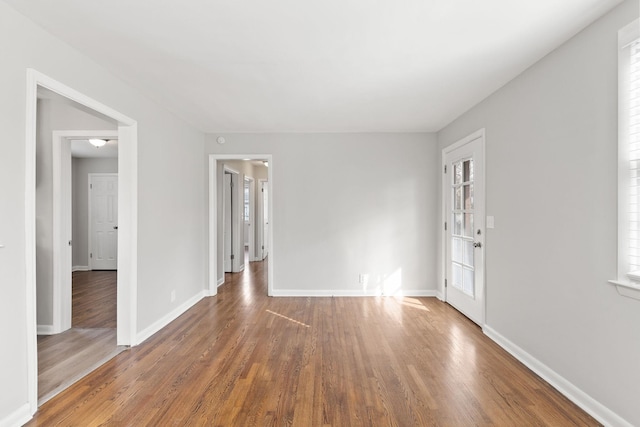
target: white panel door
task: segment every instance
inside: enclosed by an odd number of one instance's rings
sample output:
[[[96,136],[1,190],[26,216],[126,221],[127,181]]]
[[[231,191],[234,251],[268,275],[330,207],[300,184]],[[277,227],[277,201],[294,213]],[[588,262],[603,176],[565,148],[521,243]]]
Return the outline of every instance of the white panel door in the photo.
[[[446,282],[445,295],[446,301],[479,325],[484,325],[485,304],[484,293],[484,217],[484,136],[479,136],[445,153],[445,168],[444,181],[446,234]]]
[[[118,192],[118,174],[89,174],[90,210],[89,220],[90,224],[90,232],[89,253],[90,266],[92,270],[117,270],[117,264]]]

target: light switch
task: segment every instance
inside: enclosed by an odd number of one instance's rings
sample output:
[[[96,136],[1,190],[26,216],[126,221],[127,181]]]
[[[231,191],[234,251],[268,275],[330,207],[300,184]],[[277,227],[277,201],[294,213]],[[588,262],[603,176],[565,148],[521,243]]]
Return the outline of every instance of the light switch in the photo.
[[[489,229],[494,229],[494,216],[487,216],[486,219],[486,228]]]

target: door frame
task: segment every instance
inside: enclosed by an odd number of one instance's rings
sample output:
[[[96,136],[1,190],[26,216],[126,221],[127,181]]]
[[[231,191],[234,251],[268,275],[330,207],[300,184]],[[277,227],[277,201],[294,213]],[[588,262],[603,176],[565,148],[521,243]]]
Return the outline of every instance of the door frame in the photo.
[[[117,139],[118,135],[117,130],[109,130],[97,131],[72,130],[68,131],[53,131],[53,162],[52,166],[53,174],[53,251],[52,255],[53,263],[53,317],[52,334],[59,333],[71,328],[72,308],[72,247],[69,243],[72,239],[72,165],[71,140],[92,138]]]
[[[231,232],[230,241],[232,255],[237,255],[237,250],[239,246],[239,241],[244,239],[240,231],[241,225],[237,215],[241,210],[238,209],[239,201],[243,200],[243,197],[238,197],[240,190],[238,183],[242,174],[238,171],[225,164],[223,166],[223,179],[225,174],[230,174],[231,189],[230,193],[231,197],[230,216],[230,228]],[[230,261],[231,268],[231,272],[240,272],[244,267],[243,262],[241,266],[239,258],[234,256]],[[223,196],[222,200],[223,206],[222,212],[223,224],[223,231],[226,226],[226,199],[224,196],[225,193],[223,189]],[[225,254],[223,241],[223,270],[224,268],[224,261]],[[244,248],[244,243],[242,242],[241,247]],[[244,185],[244,180],[241,181]],[[224,179],[223,184],[224,187]]]
[[[249,219],[248,236],[248,240],[249,262],[256,261],[255,252],[255,179],[252,177],[244,176],[245,182],[248,182],[249,192]]]
[[[88,251],[87,255],[88,263],[88,267],[91,272],[94,268],[93,263],[93,259],[91,255],[93,253],[92,224],[92,184],[92,178],[98,176],[114,176],[118,179],[118,173],[100,173],[88,173],[88,227],[88,247],[87,245]],[[116,250],[116,255],[117,253],[117,248]],[[116,261],[117,259],[117,254],[116,256]]]
[[[441,246],[440,250],[441,258],[441,278],[439,288],[441,300],[447,302],[447,286],[445,286],[447,279],[447,253],[448,249],[447,232],[445,227],[448,217],[447,207],[448,181],[444,173],[444,169],[447,164],[446,158],[449,153],[477,139],[481,139],[481,148],[484,166],[482,169],[481,177],[484,183],[484,191],[480,198],[484,211],[481,218],[484,235],[483,242],[481,262],[483,285],[482,295],[483,301],[481,308],[482,313],[479,325],[484,328],[486,320],[487,285],[486,276],[486,244],[487,239],[486,232],[486,194],[487,190],[486,179],[486,155],[485,128],[482,128],[469,135],[443,148],[441,152],[441,218]],[[478,197],[474,193],[474,198]]]
[[[264,242],[265,238],[264,231],[264,194],[261,194],[258,204],[258,208],[260,219],[260,230],[258,234],[259,238],[258,246],[259,246],[261,251],[259,257],[257,257],[260,261],[264,260],[265,256],[264,249]],[[265,182],[267,183],[267,196],[269,202],[267,207],[269,210],[271,203],[270,204],[271,198],[269,183],[269,179],[258,179],[258,184],[259,188],[261,191]],[[269,244],[267,244],[267,257],[269,254]],[[271,227],[269,225],[267,237],[269,236],[270,230]],[[271,221],[270,212],[268,212],[269,221]],[[267,239],[268,243],[271,239]]]
[[[133,345],[136,336],[137,324],[137,226],[138,222],[137,201],[137,179],[138,173],[137,148],[138,134],[136,121],[109,107],[33,69],[26,69],[25,155],[25,297],[27,336],[27,376],[28,404],[31,413],[36,413],[38,406],[38,394],[37,389],[38,375],[36,303],[36,144],[37,118],[37,97],[38,87],[46,88],[70,100],[113,119],[118,123],[119,154],[118,167],[122,186],[118,196],[119,208],[118,216],[120,225],[124,232],[119,235],[118,251],[121,261],[117,277],[118,284],[117,299],[117,345]]]
[[[209,209],[208,221],[209,231],[209,243],[208,247],[209,251],[208,263],[209,269],[209,286],[207,292],[209,296],[217,295],[217,287],[224,282],[224,277],[219,283],[218,278],[218,263],[219,259],[222,255],[218,249],[218,198],[219,190],[218,185],[221,184],[219,174],[222,170],[217,164],[217,160],[265,160],[269,162],[268,172],[270,199],[273,199],[273,159],[271,154],[209,154],[209,177],[208,181],[209,191],[208,190],[209,201],[208,205]],[[274,263],[273,248],[273,231],[272,220],[270,220],[269,237],[269,249],[270,255],[268,259],[268,294],[270,297],[273,293],[273,267]],[[273,203],[269,204],[269,217],[273,218]]]

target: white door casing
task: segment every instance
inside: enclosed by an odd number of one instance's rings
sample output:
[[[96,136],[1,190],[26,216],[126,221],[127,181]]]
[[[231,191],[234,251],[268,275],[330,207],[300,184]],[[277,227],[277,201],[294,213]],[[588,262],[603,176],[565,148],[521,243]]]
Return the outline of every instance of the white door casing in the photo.
[[[117,246],[118,224],[118,174],[103,174],[89,173],[89,265],[91,270],[117,270]]]
[[[119,213],[121,229],[124,225],[124,238],[120,235],[118,252],[122,258],[118,271],[117,286],[117,345],[137,345],[137,319],[137,173],[138,169],[137,154],[138,131],[136,121],[105,105],[33,69],[26,69],[26,111],[24,148],[25,156],[25,260],[25,288],[26,292],[25,309],[27,332],[27,375],[29,412],[33,414],[37,409],[38,396],[37,387],[38,380],[36,303],[36,234],[35,228],[36,156],[37,106],[38,87],[46,88],[70,100],[113,119],[118,125],[118,137],[120,144],[118,166],[122,187],[119,193],[120,205]],[[59,244],[63,236],[59,234]]]
[[[260,180],[261,195],[260,200],[261,228],[260,237],[261,244],[259,249],[261,260],[267,257],[269,250],[269,185],[267,180]]]
[[[273,156],[269,154],[239,154],[209,154],[209,189],[208,193],[209,215],[208,219],[209,227],[209,240],[208,244],[209,250],[209,285],[207,295],[216,295],[218,286],[224,283],[224,276],[221,271],[223,262],[222,225],[222,186],[224,166],[220,162],[227,160],[240,160],[247,159],[265,161],[269,164],[267,181],[270,195],[273,201],[273,179],[274,169]],[[272,297],[274,285],[274,265],[275,253],[271,242],[268,251],[272,254],[267,259],[268,271],[268,279],[267,294]],[[274,229],[273,218],[274,203],[272,202],[269,207],[270,226],[268,231],[270,236],[269,241],[273,242],[273,233]],[[257,202],[256,209],[255,224],[257,225],[261,217],[260,210],[262,197],[256,197]],[[256,255],[258,255],[261,235],[258,231],[263,228],[256,226]],[[261,188],[258,181],[256,192]]]
[[[232,207],[233,196],[232,195],[232,180],[231,173],[225,171],[224,175],[223,190],[223,242],[224,242],[223,246],[224,260],[223,262],[224,272],[232,272]]]
[[[484,150],[484,131],[479,131],[443,150],[443,199],[445,227],[445,300],[476,323],[483,327],[485,320],[485,292],[484,269],[485,215]]]

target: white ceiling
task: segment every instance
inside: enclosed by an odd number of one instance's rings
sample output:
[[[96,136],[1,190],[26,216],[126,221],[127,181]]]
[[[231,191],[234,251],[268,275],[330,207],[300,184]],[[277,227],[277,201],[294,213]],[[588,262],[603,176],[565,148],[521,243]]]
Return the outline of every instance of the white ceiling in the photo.
[[[621,0],[464,0],[272,0],[268,1],[192,0],[180,2],[168,0],[121,0],[99,1],[73,0],[4,0],[56,36],[108,67],[111,71],[204,132],[280,132],[437,131],[620,2]]]
[[[71,140],[71,151],[72,157],[79,158],[118,158],[118,141],[114,139],[107,140],[106,144],[99,148],[94,146],[86,139],[80,140]]]

